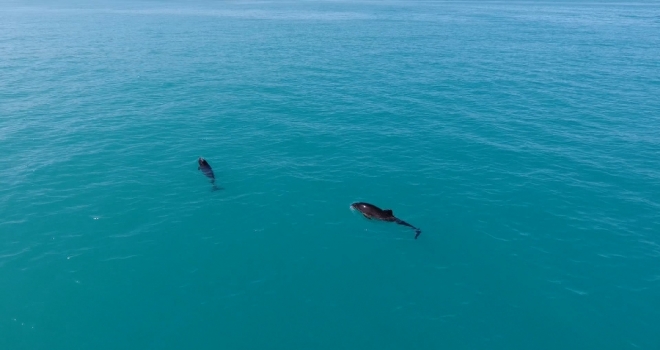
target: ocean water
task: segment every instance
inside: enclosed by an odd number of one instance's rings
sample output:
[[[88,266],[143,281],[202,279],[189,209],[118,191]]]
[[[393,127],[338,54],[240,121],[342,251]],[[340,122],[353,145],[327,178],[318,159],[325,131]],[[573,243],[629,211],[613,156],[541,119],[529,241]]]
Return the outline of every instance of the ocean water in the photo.
[[[0,4],[0,349],[660,349],[660,5],[656,2],[340,2],[68,1],[60,2],[17,1]],[[367,220],[348,208],[354,201],[366,201],[387,209],[424,231],[416,241],[410,228]],[[222,189],[215,192],[196,166],[200,155],[210,161]]]

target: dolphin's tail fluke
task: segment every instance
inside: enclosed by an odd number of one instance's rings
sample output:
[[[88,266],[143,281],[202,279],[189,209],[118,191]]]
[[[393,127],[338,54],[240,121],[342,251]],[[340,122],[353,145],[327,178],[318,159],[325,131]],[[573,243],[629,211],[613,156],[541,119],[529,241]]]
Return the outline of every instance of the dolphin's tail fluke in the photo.
[[[414,237],[416,240],[421,233],[421,230],[406,222],[397,218],[395,221],[398,224],[409,227],[415,230],[415,237]]]

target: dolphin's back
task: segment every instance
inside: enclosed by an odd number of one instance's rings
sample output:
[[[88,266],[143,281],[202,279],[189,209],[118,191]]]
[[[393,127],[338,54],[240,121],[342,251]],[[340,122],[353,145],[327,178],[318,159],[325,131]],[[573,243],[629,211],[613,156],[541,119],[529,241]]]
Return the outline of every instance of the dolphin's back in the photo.
[[[208,177],[214,179],[215,179],[215,177],[212,169],[207,165],[203,165],[205,166],[200,167],[202,172]]]
[[[201,158],[198,161],[199,165],[198,169],[202,171],[203,174],[209,178],[213,181],[214,183],[215,179],[214,173],[211,167],[205,159]]]

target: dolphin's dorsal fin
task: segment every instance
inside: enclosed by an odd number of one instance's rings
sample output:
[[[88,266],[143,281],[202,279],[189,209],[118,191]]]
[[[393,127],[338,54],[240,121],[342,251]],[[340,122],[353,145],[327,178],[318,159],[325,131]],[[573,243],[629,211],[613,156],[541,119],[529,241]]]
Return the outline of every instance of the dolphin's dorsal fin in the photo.
[[[391,209],[387,209],[383,211],[385,214],[393,216],[393,211]]]

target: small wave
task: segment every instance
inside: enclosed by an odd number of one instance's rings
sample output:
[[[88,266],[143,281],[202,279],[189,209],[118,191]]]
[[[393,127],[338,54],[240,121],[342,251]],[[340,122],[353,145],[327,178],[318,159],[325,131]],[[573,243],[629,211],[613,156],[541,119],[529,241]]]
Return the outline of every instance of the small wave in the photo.
[[[122,256],[112,257],[107,259],[101,260],[101,261],[105,262],[119,260],[125,260],[140,256],[139,254],[135,254],[135,255]]]
[[[565,287],[565,289],[574,293],[581,296],[585,296],[589,294],[588,292],[575,289],[567,287]]]
[[[26,252],[30,251],[30,248],[26,248],[14,253],[10,253],[2,255],[0,255],[0,259],[8,258],[18,256]]]

